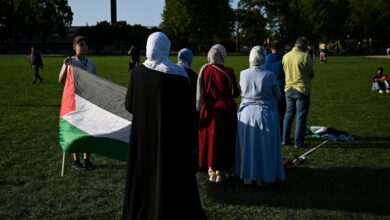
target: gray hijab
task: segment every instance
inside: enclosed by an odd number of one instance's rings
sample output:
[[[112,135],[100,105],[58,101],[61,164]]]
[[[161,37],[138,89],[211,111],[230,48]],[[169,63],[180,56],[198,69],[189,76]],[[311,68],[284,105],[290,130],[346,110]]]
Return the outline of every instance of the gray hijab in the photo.
[[[259,66],[263,64],[264,64],[267,53],[266,49],[262,46],[256,46],[251,49],[249,57],[249,62],[251,67],[254,66]]]

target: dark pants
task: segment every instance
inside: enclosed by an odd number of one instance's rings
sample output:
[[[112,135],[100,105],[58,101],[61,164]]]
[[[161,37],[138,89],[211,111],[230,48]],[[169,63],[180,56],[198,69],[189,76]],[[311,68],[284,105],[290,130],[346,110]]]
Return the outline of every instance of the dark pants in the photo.
[[[281,92],[281,98],[279,99],[278,106],[279,123],[280,131],[280,135],[283,135],[283,128],[284,120],[286,109],[286,102],[285,93],[283,89]],[[283,142],[282,136],[281,139]]]
[[[33,78],[33,82],[31,82],[35,84],[37,80],[38,78],[41,83],[43,80],[42,78],[39,74],[39,70],[40,66],[38,65],[32,65]]]

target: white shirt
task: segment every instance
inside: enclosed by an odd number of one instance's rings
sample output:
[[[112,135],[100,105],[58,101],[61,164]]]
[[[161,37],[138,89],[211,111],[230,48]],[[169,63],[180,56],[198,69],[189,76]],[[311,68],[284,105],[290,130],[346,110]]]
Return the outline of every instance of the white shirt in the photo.
[[[88,72],[96,75],[96,67],[95,63],[87,58],[80,60],[77,56],[73,56],[72,58],[71,56],[71,62],[70,62],[72,66],[80,68]],[[61,73],[65,71],[66,67],[66,66],[64,63],[62,66]]]

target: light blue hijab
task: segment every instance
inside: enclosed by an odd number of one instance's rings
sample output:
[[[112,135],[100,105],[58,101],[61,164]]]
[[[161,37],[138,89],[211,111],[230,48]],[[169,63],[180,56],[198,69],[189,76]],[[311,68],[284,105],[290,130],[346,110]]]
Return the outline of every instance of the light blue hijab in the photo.
[[[193,55],[193,54],[191,50],[187,48],[184,48],[180,50],[177,57],[178,61],[178,65],[186,69],[190,69],[192,63]]]

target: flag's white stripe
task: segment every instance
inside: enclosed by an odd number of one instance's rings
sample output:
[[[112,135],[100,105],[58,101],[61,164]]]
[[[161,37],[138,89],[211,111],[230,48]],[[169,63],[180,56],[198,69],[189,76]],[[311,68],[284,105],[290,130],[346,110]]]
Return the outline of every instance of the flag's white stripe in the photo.
[[[76,110],[67,114],[62,118],[77,127],[81,130],[93,136],[100,137],[105,137],[120,140],[129,143],[129,138],[131,122],[103,109],[98,106],[79,96],[75,94],[76,98]]]

